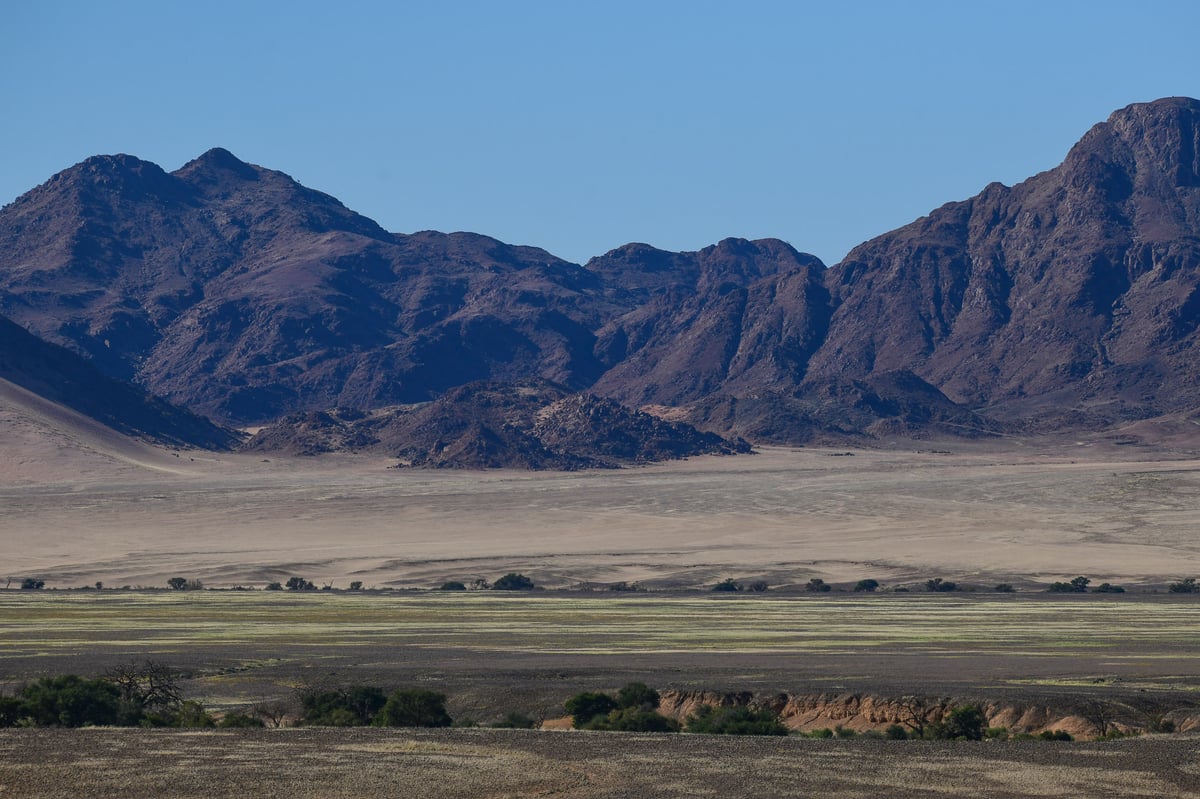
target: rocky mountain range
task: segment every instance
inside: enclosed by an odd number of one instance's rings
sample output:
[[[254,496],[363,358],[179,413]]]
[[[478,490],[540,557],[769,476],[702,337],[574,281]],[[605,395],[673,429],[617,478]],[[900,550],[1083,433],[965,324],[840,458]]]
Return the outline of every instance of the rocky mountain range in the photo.
[[[525,446],[476,433],[455,439],[454,407],[478,412],[479,384],[524,421],[576,393],[593,409],[604,399],[717,433],[770,443],[925,434],[983,435],[1093,429],[1194,410],[1200,405],[1196,330],[1200,322],[1200,101],[1172,98],[1128,106],[1088,131],[1059,166],[1010,188],[999,184],[859,246],[832,268],[780,241],[728,239],[697,252],[671,253],[632,243],[581,264],[471,233],[390,233],[330,197],[215,148],[172,173],[129,155],[98,156],[65,170],[0,210],[0,312],[33,335],[85,358],[99,371],[225,425],[277,425],[277,445],[301,449],[376,440],[414,463],[450,450],[483,452]],[[556,446],[541,443],[553,466],[580,442],[568,436]],[[533,412],[520,386],[557,394]],[[414,406],[433,403],[417,423]],[[383,418],[395,433],[379,436]]]

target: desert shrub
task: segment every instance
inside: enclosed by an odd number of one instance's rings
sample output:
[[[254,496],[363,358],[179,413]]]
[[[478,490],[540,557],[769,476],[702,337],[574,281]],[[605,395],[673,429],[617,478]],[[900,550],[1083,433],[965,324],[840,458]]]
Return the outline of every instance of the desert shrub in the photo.
[[[1014,587],[1010,584],[1005,583],[1001,583],[996,586],[993,590],[996,592],[1005,593],[1011,593],[1015,592]]]
[[[743,586],[732,578],[728,578],[714,585],[710,590],[714,592],[738,592],[742,590]]]
[[[638,592],[646,590],[640,583],[636,582],[630,583],[626,581],[620,581],[608,585],[606,589],[616,592]]]
[[[885,729],[884,734],[885,738],[889,740],[906,740],[908,737],[908,732],[904,727],[898,724],[892,724]]]
[[[654,710],[660,705],[660,695],[656,690],[640,682],[630,682],[619,690],[616,698],[618,709],[635,708],[643,710]]]
[[[445,581],[438,589],[442,591],[465,591],[466,588],[465,584],[459,581]]]
[[[161,725],[182,728],[211,728],[216,726],[215,720],[205,710],[200,702],[189,700],[184,702],[169,715],[162,718],[165,723]],[[148,720],[143,722],[143,726],[153,726]]]
[[[21,718],[36,726],[81,727],[87,725],[117,725],[124,714],[119,689],[110,682],[102,679],[87,680],[74,674],[43,678],[25,687],[20,694],[21,707],[19,712]]]
[[[686,731],[690,733],[736,735],[765,735],[786,736],[789,732],[779,721],[777,716],[768,710],[753,710],[746,706],[719,708],[711,706],[705,706],[687,720]]]
[[[831,591],[832,587],[819,578],[811,578],[805,587],[805,591],[812,592],[827,592]]]
[[[679,723],[651,710],[645,710],[638,707],[626,707],[611,711],[608,715],[594,717],[586,726],[587,729],[627,732],[652,732],[675,733],[681,731]]]
[[[769,586],[767,582],[759,580],[752,582],[747,586],[747,590],[757,593],[765,592],[769,590]]]
[[[1113,585],[1109,583],[1105,582],[1093,589],[1092,588],[1093,593],[1124,593],[1127,591],[1124,587],[1117,585]]]
[[[237,712],[231,712],[226,714],[217,724],[218,728],[260,728],[265,727],[265,722],[260,718],[245,713]]]
[[[838,725],[834,729],[835,736],[839,739],[852,739],[858,737],[858,734],[855,730]]]
[[[953,708],[940,722],[931,727],[931,737],[942,740],[982,740],[986,719],[981,708],[975,705],[967,705]]]
[[[23,703],[21,699],[11,696],[0,696],[0,728],[16,726],[24,716],[23,711]]]
[[[375,717],[374,726],[401,727],[449,727],[454,722],[445,710],[445,694],[422,689],[398,689],[388,696],[386,702]]]
[[[946,581],[941,578],[934,578],[926,581],[925,586],[927,591],[932,592],[951,592],[958,591],[960,587],[955,583],[950,581]]]
[[[20,588],[23,590],[38,590],[44,588],[45,582],[39,579],[27,577],[22,580]]]
[[[519,591],[533,590],[535,587],[534,582],[527,576],[517,573],[508,573],[497,580],[492,586],[492,590]]]
[[[1039,740],[1054,741],[1074,741],[1073,736],[1062,730],[1048,730],[1043,732],[1038,735]]]
[[[328,690],[309,688],[302,689],[299,693],[302,723],[317,726],[365,726],[371,724],[388,699],[382,689],[372,686],[353,686],[348,688]]]
[[[1195,577],[1188,577],[1168,585],[1168,591],[1172,593],[1200,593],[1200,585],[1198,585]]]
[[[858,581],[854,588],[854,592],[875,592],[879,587],[879,583],[876,579],[866,578]]]
[[[1008,740],[1009,736],[1009,732],[1008,728],[1002,726],[1000,727],[990,727],[984,730],[984,738],[988,740]]]
[[[806,737],[817,739],[832,739],[835,733],[832,729],[826,728],[819,728],[805,733]]]
[[[886,740],[886,736],[881,732],[877,730],[871,729],[859,733],[859,737],[865,740]]]
[[[583,729],[595,718],[605,716],[618,708],[617,701],[607,694],[597,692],[582,692],[568,699],[564,705],[566,711],[572,716],[574,728]]]
[[[1059,593],[1085,593],[1090,582],[1090,578],[1079,576],[1067,582],[1054,582],[1047,590],[1048,592]]]
[[[533,729],[537,726],[537,722],[529,716],[519,712],[509,712],[502,720],[491,725],[493,728],[510,729]]]

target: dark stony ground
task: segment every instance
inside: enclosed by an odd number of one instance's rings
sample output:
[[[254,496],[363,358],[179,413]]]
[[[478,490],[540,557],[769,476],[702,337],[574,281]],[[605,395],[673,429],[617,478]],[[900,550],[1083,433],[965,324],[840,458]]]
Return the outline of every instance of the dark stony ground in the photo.
[[[833,799],[877,797],[1195,797],[1200,796],[1200,740],[1188,737],[1152,737],[1104,743],[989,742],[955,743],[726,738],[715,736],[478,730],[402,731],[368,729],[296,729],[205,732],[95,729],[87,730],[7,730],[0,733],[0,797],[289,797],[576,797],[817,796]]]

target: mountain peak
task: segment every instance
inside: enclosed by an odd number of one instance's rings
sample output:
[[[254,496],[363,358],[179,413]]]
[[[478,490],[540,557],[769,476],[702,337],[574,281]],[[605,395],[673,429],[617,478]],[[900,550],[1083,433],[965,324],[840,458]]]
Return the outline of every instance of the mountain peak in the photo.
[[[229,151],[220,147],[214,147],[199,156],[186,164],[174,174],[180,177],[190,178],[200,175],[215,177],[223,173],[231,174],[245,180],[256,180],[259,176],[258,170],[253,166],[239,159]]]

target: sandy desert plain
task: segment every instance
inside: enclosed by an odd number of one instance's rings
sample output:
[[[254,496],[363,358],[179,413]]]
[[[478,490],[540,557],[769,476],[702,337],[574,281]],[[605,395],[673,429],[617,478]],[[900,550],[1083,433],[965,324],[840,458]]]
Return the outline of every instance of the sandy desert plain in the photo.
[[[735,740],[712,736],[467,729],[408,731],[289,728],[253,731],[7,730],[0,732],[0,796],[695,796],[737,793],[760,796],[1200,796],[1200,742],[1187,731],[1200,725],[1200,597],[1166,593],[1168,582],[1200,573],[1200,459],[1191,451],[1087,441],[916,444],[873,450],[763,448],[754,456],[703,458],[616,471],[565,473],[405,471],[381,460],[339,456],[299,459],[162,450],[79,428],[72,435],[15,437],[0,468],[0,530],[6,575],[44,578],[49,589],[132,586],[134,590],[0,591],[0,676],[8,685],[52,673],[98,674],[118,663],[151,658],[182,669],[187,693],[217,711],[288,701],[298,684],[321,682],[431,687],[448,694],[451,715],[487,723],[512,710],[552,721],[569,695],[643,680],[669,695],[676,711],[746,692],[784,708],[791,727],[871,726],[863,703],[913,695],[984,704],[991,714],[1089,732],[1089,706],[1106,702],[1114,722],[1139,729],[1169,717],[1180,731],[1115,741],[957,743],[812,739]],[[215,589],[262,585],[295,575],[342,590],[357,579],[364,592],[164,591],[167,578],[181,575]],[[513,570],[546,589],[524,594],[428,592],[445,580],[493,579]],[[1045,586],[1078,575],[1125,586],[1125,595],[1050,595]],[[766,593],[717,596],[706,589],[724,577],[769,583]],[[955,581],[970,591],[928,595],[921,588],[933,576]],[[875,596],[848,590],[868,576],[883,584]],[[828,595],[802,591],[815,576],[836,586]],[[608,591],[616,581],[641,583],[643,592]]]

